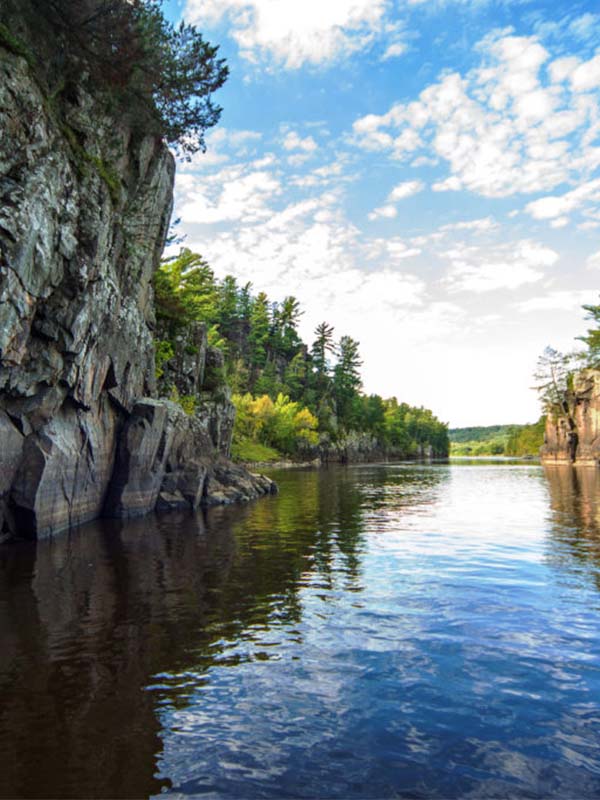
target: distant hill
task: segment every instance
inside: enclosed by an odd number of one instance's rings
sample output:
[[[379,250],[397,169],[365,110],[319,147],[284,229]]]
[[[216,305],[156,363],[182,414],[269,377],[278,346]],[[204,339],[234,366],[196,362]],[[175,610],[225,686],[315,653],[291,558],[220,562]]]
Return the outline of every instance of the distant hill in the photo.
[[[511,430],[515,428],[524,427],[517,425],[493,425],[491,426],[480,426],[449,429],[448,434],[451,442],[479,442],[488,441],[497,437],[508,436]]]
[[[450,455],[462,456],[503,455],[521,456],[526,455],[536,456],[543,442],[545,422],[544,416],[537,423],[522,425],[503,425],[479,426],[449,429],[450,449]]]

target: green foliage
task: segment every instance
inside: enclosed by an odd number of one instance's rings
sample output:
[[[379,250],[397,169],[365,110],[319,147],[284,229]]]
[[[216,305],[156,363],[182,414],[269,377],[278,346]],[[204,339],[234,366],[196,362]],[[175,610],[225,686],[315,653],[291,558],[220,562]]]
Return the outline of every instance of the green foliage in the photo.
[[[179,403],[187,415],[192,416],[195,414],[198,404],[198,398],[193,395],[184,395],[179,398]]]
[[[269,314],[269,303],[267,295],[262,291],[252,302],[250,313],[250,328],[249,335],[250,361],[255,370],[262,368],[266,365],[271,326],[271,322]]]
[[[568,404],[572,381],[575,354],[565,354],[547,346],[539,358],[534,376],[536,383],[534,387],[538,393],[544,412],[553,415],[559,415],[568,413]]]
[[[583,309],[587,312],[586,319],[591,320],[596,324],[595,328],[588,329],[587,334],[577,338],[581,341],[585,343],[587,349],[585,355],[584,366],[595,368],[600,367],[600,305],[584,305]]]
[[[204,135],[206,130],[217,123],[222,109],[212,101],[212,94],[223,85],[229,73],[223,59],[218,58],[218,48],[207,43],[194,26],[183,23],[175,26],[166,19],[161,10],[161,0],[31,0],[36,13],[53,29],[55,37],[62,45],[60,68],[68,81],[79,82],[86,79],[110,97],[113,104],[117,103],[120,113],[141,131],[163,137],[187,157],[194,152],[205,149]],[[41,73],[48,65],[41,63],[36,66]]]
[[[155,340],[155,363],[156,379],[160,378],[164,373],[163,365],[175,355],[172,343],[166,340]]]
[[[362,384],[360,374],[360,368],[362,364],[359,354],[357,342],[349,336],[342,336],[338,348],[338,360],[334,368],[334,375],[333,384],[336,403],[337,416],[342,425],[348,428],[354,427],[358,421],[359,410],[355,402]]]
[[[234,461],[245,462],[272,462],[282,460],[282,454],[275,449],[255,441],[247,439],[238,439],[233,440],[231,451],[231,456]]]
[[[575,372],[582,368],[600,369],[600,305],[587,304],[582,306],[586,314],[585,319],[593,321],[596,326],[588,329],[585,335],[576,338],[585,344],[585,350],[568,353],[562,353],[550,347],[546,347],[539,359],[534,377],[536,382],[534,388],[538,391],[543,411],[553,416],[570,416],[570,406]]]
[[[361,395],[361,361],[358,342],[345,335],[335,344],[333,327],[325,322],[318,325],[310,351],[299,336],[298,326],[302,313],[297,299],[289,295],[280,303],[273,303],[263,291],[254,297],[249,283],[240,287],[232,276],[218,280],[202,257],[183,248],[178,257],[165,261],[154,278],[158,327],[161,339],[174,347],[187,326],[202,321],[207,327],[209,344],[219,347],[224,355],[224,368],[212,366],[206,370],[204,384],[205,390],[215,390],[227,383],[234,392],[237,414],[235,441],[259,442],[288,455],[310,450],[318,444],[320,434],[333,443],[352,432],[364,433],[376,439],[380,446],[399,456],[419,455],[431,448],[438,457],[448,454],[447,427],[428,410],[398,403],[394,398],[385,400],[377,395]]]
[[[449,431],[451,456],[492,456],[496,455],[519,456],[537,456],[542,445],[546,418],[542,417],[537,423],[523,425],[499,425],[453,429]]]
[[[201,257],[184,248],[177,257],[165,260],[155,274],[153,281],[157,315],[157,319],[163,329],[172,337],[187,327],[193,322],[202,322],[213,323],[216,315],[217,301],[217,290],[213,272]]]
[[[475,440],[459,442],[450,442],[450,456],[485,456],[504,455],[508,436],[502,438],[498,437],[485,440]]]
[[[172,386],[169,398],[173,402],[178,403],[187,415],[192,416],[195,414],[198,404],[198,398],[192,395],[180,395],[176,386]]]
[[[480,426],[449,429],[448,434],[451,443],[459,443],[486,442],[498,438],[505,440],[514,426],[508,425],[494,425],[492,426]]]
[[[523,456],[537,456],[544,442],[544,434],[546,423],[546,416],[541,416],[539,420],[535,423],[521,426],[514,426],[508,438],[505,449],[506,455]]]
[[[290,455],[293,455],[318,443],[317,420],[308,409],[299,407],[298,403],[290,401],[289,397],[279,394],[274,402],[267,394],[255,398],[249,393],[242,395],[234,394],[232,400],[236,408],[236,419],[234,429],[234,442],[249,441],[256,441]]]

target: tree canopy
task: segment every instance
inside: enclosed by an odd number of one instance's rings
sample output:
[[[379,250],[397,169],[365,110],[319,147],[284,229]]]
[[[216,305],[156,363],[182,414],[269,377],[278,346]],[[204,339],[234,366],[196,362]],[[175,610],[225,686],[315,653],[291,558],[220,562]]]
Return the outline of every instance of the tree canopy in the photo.
[[[218,280],[204,258],[184,248],[178,257],[164,261],[154,280],[159,330],[157,352],[161,367],[173,356],[176,340],[183,328],[195,321],[205,322],[224,352],[227,382],[234,391],[234,399],[238,412],[235,432],[237,443],[247,454],[249,441],[290,454],[300,453],[315,446],[319,439],[336,442],[352,432],[365,433],[376,439],[382,447],[409,456],[429,446],[440,456],[448,451],[447,427],[427,409],[413,407],[391,398],[363,394],[360,370],[362,363],[358,342],[346,334],[336,340],[334,327],[325,321],[317,325],[311,346],[301,340],[299,325],[303,312],[297,299],[291,295],[278,302],[272,301],[265,292],[253,293],[251,283],[240,286],[232,275]]]
[[[167,20],[161,10],[162,0],[31,0],[36,13],[55,29],[57,38],[64,44],[61,54],[61,68],[66,79],[83,80],[85,76],[96,86],[106,91],[119,102],[121,111],[145,130],[161,136],[186,156],[205,148],[204,132],[217,123],[222,109],[213,102],[212,95],[227,81],[228,69],[224,60],[218,57],[218,47],[206,42],[196,27],[181,22],[177,27]]]

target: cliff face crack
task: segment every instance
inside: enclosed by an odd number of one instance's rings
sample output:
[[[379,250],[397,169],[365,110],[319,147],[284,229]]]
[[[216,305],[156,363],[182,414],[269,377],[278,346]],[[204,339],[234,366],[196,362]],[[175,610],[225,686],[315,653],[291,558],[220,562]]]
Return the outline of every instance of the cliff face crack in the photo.
[[[40,300],[44,299],[42,294],[37,295],[27,287],[17,269],[15,269],[12,265],[5,262],[0,269],[10,271],[15,276],[23,293],[29,298],[33,300]],[[17,310],[18,307],[10,295],[4,302],[11,302]]]

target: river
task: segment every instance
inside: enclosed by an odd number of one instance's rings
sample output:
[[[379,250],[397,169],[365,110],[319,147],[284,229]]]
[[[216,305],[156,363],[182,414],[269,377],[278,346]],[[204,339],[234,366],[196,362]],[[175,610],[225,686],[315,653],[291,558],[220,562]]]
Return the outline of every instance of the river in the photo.
[[[25,543],[0,548],[0,796],[25,798],[190,797],[215,798],[596,798],[600,796],[600,475],[595,469],[545,468],[534,464],[462,463],[447,465],[371,465],[274,472],[281,494],[245,506],[122,522],[102,521],[37,544]]]

